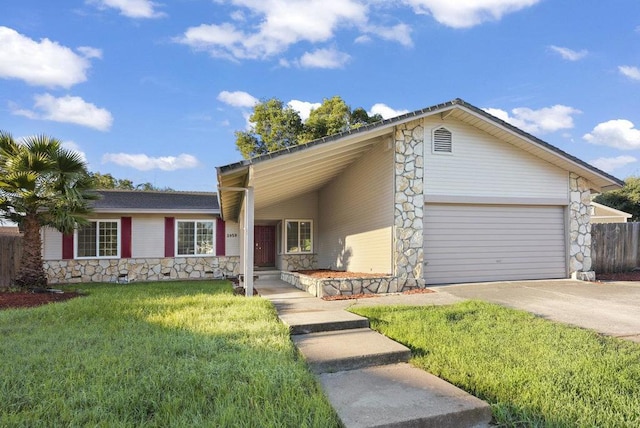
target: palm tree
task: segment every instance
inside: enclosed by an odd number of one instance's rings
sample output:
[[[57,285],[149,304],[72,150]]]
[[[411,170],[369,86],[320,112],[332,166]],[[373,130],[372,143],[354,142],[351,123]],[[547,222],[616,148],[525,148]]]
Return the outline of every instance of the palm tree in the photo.
[[[60,141],[44,135],[24,138],[16,142],[10,134],[0,131],[0,216],[15,221],[23,232],[23,251],[15,281],[16,285],[23,287],[45,287],[47,283],[42,257],[41,226],[51,226],[65,234],[72,233],[77,225],[86,222],[85,217],[90,211],[89,201],[97,199],[98,195],[92,192],[93,186],[84,161],[78,153],[63,148]]]

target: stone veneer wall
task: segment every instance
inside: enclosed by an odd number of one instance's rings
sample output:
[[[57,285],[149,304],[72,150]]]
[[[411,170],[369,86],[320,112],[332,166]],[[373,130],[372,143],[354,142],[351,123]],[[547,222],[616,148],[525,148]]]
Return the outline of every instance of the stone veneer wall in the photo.
[[[117,282],[120,275],[128,274],[128,281],[150,281],[188,279],[204,279],[225,276],[239,275],[239,256],[220,256],[218,257],[193,257],[159,258],[102,259],[64,260],[49,260],[44,262],[44,267],[50,284],[89,282]]]
[[[392,292],[397,289],[396,278],[392,277],[379,277],[332,279],[327,279],[315,278],[294,272],[288,272],[282,271],[280,279],[293,285],[297,288],[307,292],[316,297],[332,296],[339,295],[371,294]]]
[[[591,197],[589,183],[583,178],[571,172],[570,179],[569,230],[570,236],[569,249],[569,268],[572,277],[585,280],[594,280],[596,275],[592,271],[591,243],[590,203]]]
[[[397,279],[396,292],[414,288],[425,288],[423,273],[424,252],[423,247],[423,226],[424,204],[423,186],[424,168],[424,128],[419,120],[397,126],[395,133],[395,159],[394,218],[394,272]]]
[[[283,254],[281,257],[281,263],[280,270],[287,271],[294,271],[316,269],[317,267],[317,258],[316,254]]]

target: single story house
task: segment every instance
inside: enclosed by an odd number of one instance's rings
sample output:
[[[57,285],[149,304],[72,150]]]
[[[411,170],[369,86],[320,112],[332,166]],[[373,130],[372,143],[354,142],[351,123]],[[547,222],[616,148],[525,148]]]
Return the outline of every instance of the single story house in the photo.
[[[379,275],[381,279],[356,290],[341,282],[314,293],[319,294],[350,292],[395,292],[428,285],[485,281],[592,277],[590,205],[591,193],[620,188],[624,182],[458,98],[454,100],[301,145],[217,168],[220,216],[228,224],[239,225],[239,267],[250,290],[255,266],[283,271],[283,278],[297,283],[287,272],[311,268],[326,268]]]
[[[249,293],[255,269],[279,270],[285,280],[309,290],[292,271],[325,268],[377,276],[364,282],[338,281],[314,290],[315,295],[364,292],[394,292],[428,285],[501,280],[564,278],[591,278],[591,193],[620,188],[624,182],[507,123],[462,100],[458,99],[273,153],[217,168],[219,192],[178,192],[100,191],[102,198],[95,202],[90,222],[67,237],[52,229],[42,229],[43,256],[50,283],[213,278],[241,274]]]
[[[42,232],[44,266],[50,283],[103,282],[178,279],[204,279],[239,274],[238,223],[221,221],[217,193],[205,192],[156,192],[100,190],[100,199],[93,202],[93,212],[87,225],[80,227],[71,235],[64,235],[54,229],[44,228]]]
[[[591,211],[591,224],[602,223],[627,223],[632,216],[632,214],[619,210],[591,201],[590,207]]]

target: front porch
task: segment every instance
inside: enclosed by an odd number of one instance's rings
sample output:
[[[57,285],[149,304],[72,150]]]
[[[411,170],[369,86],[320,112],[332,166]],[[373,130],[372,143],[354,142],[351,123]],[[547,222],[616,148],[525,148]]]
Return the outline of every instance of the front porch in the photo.
[[[347,294],[399,292],[426,286],[422,275],[423,261],[422,236],[422,127],[418,120],[407,126],[390,127],[375,133],[347,136],[346,141],[308,146],[303,150],[276,154],[218,168],[219,195],[223,217],[240,224],[241,271],[247,280],[246,289],[251,292],[254,268],[274,268],[283,272],[284,279],[316,296]],[[302,278],[289,272],[318,268],[380,275],[373,278],[321,281]]]

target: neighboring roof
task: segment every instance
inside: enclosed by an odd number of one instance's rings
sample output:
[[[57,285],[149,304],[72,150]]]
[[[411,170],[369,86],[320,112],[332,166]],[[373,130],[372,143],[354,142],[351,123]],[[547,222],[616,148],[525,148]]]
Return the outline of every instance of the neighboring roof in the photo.
[[[460,120],[532,154],[560,168],[577,173],[590,181],[598,191],[621,187],[624,183],[615,177],[504,121],[460,99],[447,102],[330,136],[217,168],[222,217],[237,217],[243,194],[235,191],[226,192],[226,188],[253,186],[256,192],[255,208],[276,203],[317,189],[337,175],[374,144],[393,136],[393,130],[398,125],[435,114]]]
[[[597,217],[595,218],[604,217],[610,217],[614,216],[619,217],[630,218],[634,215],[620,210],[592,201],[591,200],[591,205],[609,213],[608,215],[593,215],[590,217]]]
[[[143,213],[199,213],[218,214],[220,211],[216,192],[177,192],[110,190],[98,190],[97,193],[102,197],[92,203],[95,212]]]

